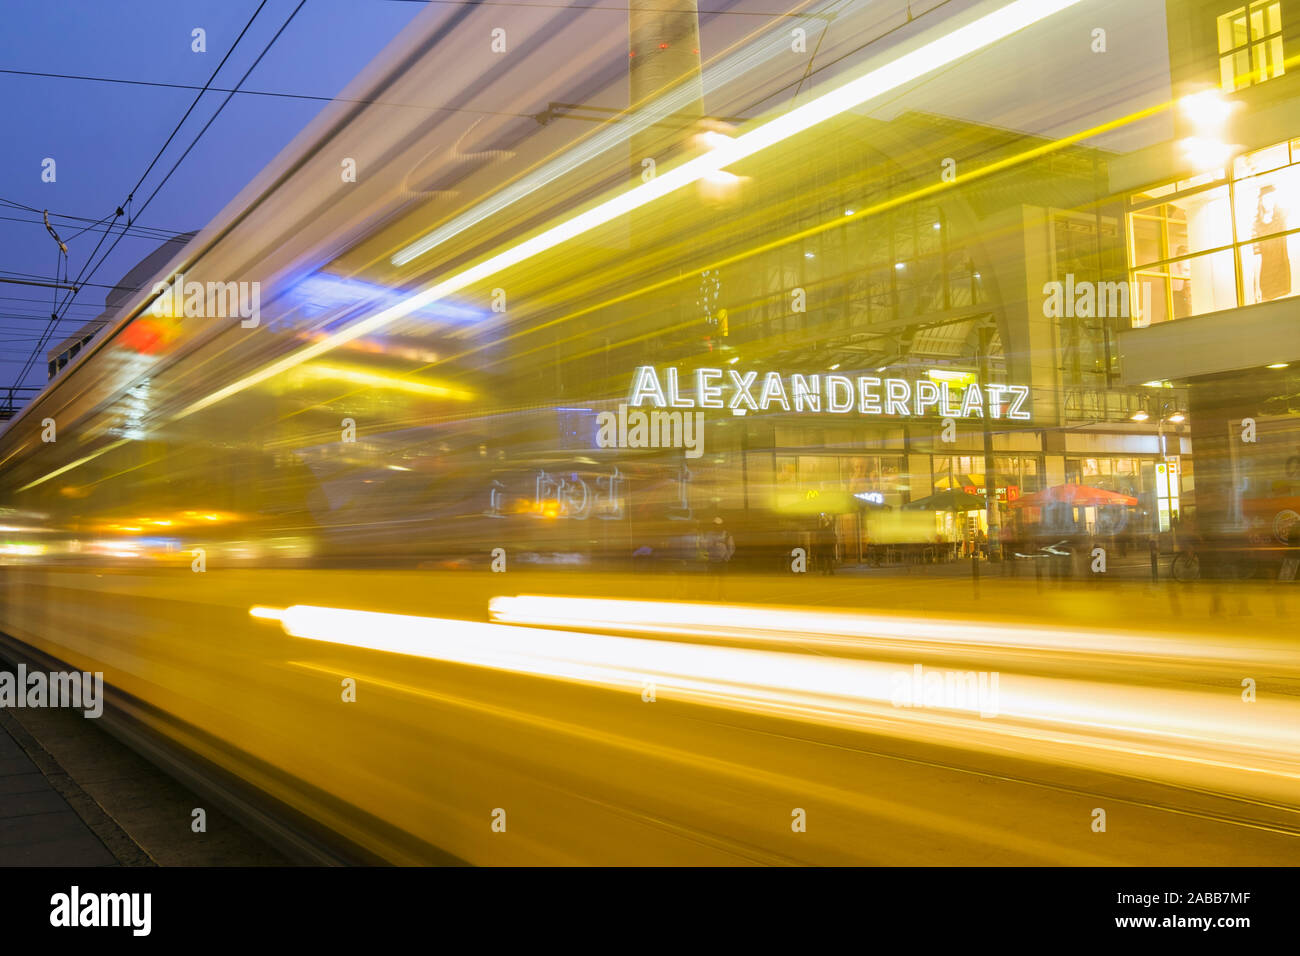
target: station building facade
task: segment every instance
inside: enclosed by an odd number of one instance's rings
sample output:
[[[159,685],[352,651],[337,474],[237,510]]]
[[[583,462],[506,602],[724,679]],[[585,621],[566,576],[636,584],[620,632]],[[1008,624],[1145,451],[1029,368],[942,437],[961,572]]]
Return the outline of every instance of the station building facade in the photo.
[[[1109,154],[1075,145],[1043,150],[1046,140],[914,112],[887,122],[845,118],[824,138],[833,154],[753,185],[746,202],[768,208],[762,234],[807,235],[728,267],[700,273],[697,289],[678,295],[664,324],[686,332],[653,337],[635,361],[689,377],[700,367],[752,368],[779,373],[924,382],[960,390],[975,385],[1014,384],[1030,392],[1027,419],[1009,417],[1005,405],[988,416],[947,417],[936,407],[904,416],[787,412],[781,407],[710,414],[707,454],[689,463],[691,510],[739,517],[833,515],[842,558],[855,561],[875,539],[958,541],[989,530],[986,513],[937,511],[905,522],[886,514],[948,489],[997,495],[999,524],[1015,539],[1072,534],[1143,535],[1169,530],[1193,481],[1185,392],[1163,381],[1121,379],[1117,341],[1141,309],[1127,264],[1125,202],[1107,192]],[[1016,508],[1017,498],[1067,483],[1078,483],[1137,498],[1137,508],[1091,507],[1066,514]],[[999,164],[999,172],[946,186],[941,159],[949,156],[958,171]],[[777,194],[801,196],[799,203],[778,203]],[[849,220],[836,228],[823,227],[842,215]]]
[[[1130,277],[1155,289],[1150,313],[1137,318],[1118,337],[1123,382],[1163,381],[1185,389],[1197,478],[1188,527],[1200,536],[1278,549],[1294,541],[1300,514],[1300,214],[1300,6],[1280,0],[1236,4],[1195,1],[1167,3],[1174,137],[1110,163],[1110,189],[1124,198]]]

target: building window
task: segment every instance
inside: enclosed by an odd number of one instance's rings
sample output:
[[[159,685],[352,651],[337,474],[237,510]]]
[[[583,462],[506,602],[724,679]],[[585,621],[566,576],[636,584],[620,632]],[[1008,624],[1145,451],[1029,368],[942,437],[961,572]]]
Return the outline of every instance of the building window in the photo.
[[[1096,457],[1092,458],[1067,458],[1066,463],[1066,482],[1081,484],[1135,497],[1147,490],[1147,482],[1143,481],[1145,459]]]
[[[843,233],[856,276],[851,285],[848,314],[851,327],[980,305],[986,299],[969,250],[950,239],[950,224],[939,206],[907,206],[866,222],[850,224]],[[846,208],[861,208],[871,202],[868,196],[857,201],[844,203]],[[778,304],[788,313],[788,294],[783,290]]]
[[[933,483],[936,491],[957,489],[981,496],[986,494],[987,486],[984,473],[985,461],[982,455],[969,456],[937,457],[932,458]],[[997,456],[994,462],[997,474],[997,498],[1000,502],[1009,503],[1026,494],[1042,490],[1042,471],[1037,457]]]
[[[1280,0],[1260,0],[1217,17],[1217,25],[1221,86],[1224,91],[1230,92],[1280,76],[1284,71]]]
[[[841,456],[819,455],[778,455],[776,459],[775,483],[778,495],[804,497],[810,492],[846,492],[869,504],[901,505],[900,477],[906,474],[903,457],[895,456],[861,455]]]
[[[1155,510],[1153,496],[1156,462],[1150,459],[1115,457],[1092,457],[1088,458],[1067,458],[1065,462],[1066,481],[1138,498],[1139,504],[1134,511],[1122,505],[1089,506],[1072,509],[1077,522],[1093,533],[1106,534],[1118,534],[1126,529],[1132,532],[1153,530],[1151,512]]]
[[[1135,299],[1141,306],[1132,310],[1135,327],[1284,298],[1300,294],[1293,264],[1300,265],[1300,138],[1236,157],[1228,169],[1192,179],[1154,187],[1132,197],[1128,218],[1131,271]]]

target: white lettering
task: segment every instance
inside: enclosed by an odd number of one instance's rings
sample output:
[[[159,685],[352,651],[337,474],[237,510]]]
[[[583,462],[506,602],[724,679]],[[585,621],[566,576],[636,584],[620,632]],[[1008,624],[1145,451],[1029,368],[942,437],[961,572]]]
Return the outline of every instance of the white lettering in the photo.
[[[910,399],[911,387],[909,382],[898,379],[885,379],[886,393],[886,414],[910,415],[908,404]]]

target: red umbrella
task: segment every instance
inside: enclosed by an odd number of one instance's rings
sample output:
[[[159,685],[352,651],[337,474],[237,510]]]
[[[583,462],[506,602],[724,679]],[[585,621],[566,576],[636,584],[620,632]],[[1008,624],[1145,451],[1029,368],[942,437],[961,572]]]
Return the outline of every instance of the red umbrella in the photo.
[[[1042,491],[1022,496],[1011,503],[1011,507],[1040,507],[1052,503],[1064,503],[1074,507],[1113,505],[1137,506],[1138,502],[1136,498],[1094,487],[1073,483],[1052,487]]]

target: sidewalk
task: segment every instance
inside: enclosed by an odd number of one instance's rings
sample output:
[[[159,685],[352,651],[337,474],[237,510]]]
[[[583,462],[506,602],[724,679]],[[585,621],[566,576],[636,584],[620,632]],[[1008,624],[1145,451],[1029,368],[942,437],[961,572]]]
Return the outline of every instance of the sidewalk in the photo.
[[[75,788],[48,755],[4,711],[0,710],[0,866],[117,866],[118,861],[56,787],[47,773],[63,778],[64,789]],[[38,767],[26,747],[33,747],[44,768]]]

